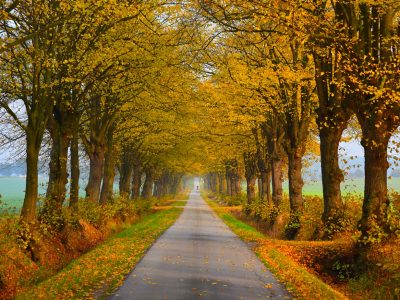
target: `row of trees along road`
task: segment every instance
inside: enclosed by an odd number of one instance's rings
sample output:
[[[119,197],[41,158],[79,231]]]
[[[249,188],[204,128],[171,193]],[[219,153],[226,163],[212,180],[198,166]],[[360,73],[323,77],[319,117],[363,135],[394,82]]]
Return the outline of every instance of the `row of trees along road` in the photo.
[[[218,183],[221,190],[235,196],[238,191],[232,188],[238,181],[238,165],[242,165],[247,183],[247,202],[251,203],[255,197],[255,183],[258,177],[261,198],[277,206],[282,200],[282,174],[286,167],[289,185],[290,210],[294,221],[303,210],[302,182],[302,160],[305,154],[320,154],[321,160],[324,206],[323,219],[325,223],[337,221],[342,215],[343,205],[340,184],[344,179],[343,172],[339,167],[338,148],[344,131],[352,120],[361,127],[361,142],[365,155],[365,189],[360,224],[362,244],[368,244],[376,227],[385,228],[386,213],[390,204],[387,183],[388,157],[388,142],[400,125],[400,21],[400,2],[391,0],[367,1],[250,1],[198,0],[199,17],[213,32],[213,40],[208,63],[214,74],[203,86],[209,100],[206,109],[213,115],[220,114],[213,123],[224,142],[219,142],[234,150],[227,154],[222,151],[214,163],[214,170],[207,178],[208,185],[215,191]],[[269,191],[272,178],[272,192]]]
[[[324,207],[323,220],[328,223],[341,218],[343,208],[340,187],[344,174],[339,167],[338,148],[344,131],[350,122],[359,123],[365,155],[365,186],[361,224],[363,243],[368,244],[373,228],[385,228],[386,212],[390,203],[387,188],[388,142],[400,124],[399,16],[400,4],[394,0],[368,1],[305,1],[195,0],[191,1],[73,0],[19,1],[1,1],[0,46],[0,118],[11,133],[25,139],[27,172],[25,197],[20,220],[30,223],[37,219],[38,167],[41,153],[49,157],[49,180],[42,214],[58,215],[68,197],[66,187],[70,182],[69,203],[72,207],[79,201],[80,155],[82,148],[89,163],[89,175],[85,200],[103,204],[113,198],[113,185],[118,170],[120,195],[132,198],[158,196],[176,192],[183,176],[187,171],[209,173],[207,179],[210,187],[233,197],[241,193],[241,179],[244,174],[247,182],[247,206],[251,207],[256,197],[257,180],[261,200],[277,207],[282,203],[284,173],[288,177],[291,218],[295,222],[304,210],[302,170],[305,156],[311,153],[321,156]]]
[[[116,168],[120,174],[120,194],[136,199],[140,196],[152,198],[154,182],[156,187],[154,193],[158,197],[176,193],[180,186],[183,175],[191,167],[190,159],[182,160],[188,156],[193,158],[187,145],[190,141],[190,116],[193,111],[190,100],[197,82],[189,60],[195,44],[195,33],[184,19],[184,11],[180,5],[172,5],[164,1],[80,1],[51,0],[41,1],[15,1],[1,1],[0,46],[0,89],[1,93],[0,104],[2,122],[12,132],[19,132],[19,136],[25,138],[27,174],[25,196],[21,213],[21,221],[28,223],[37,221],[38,181],[38,166],[41,153],[49,157],[49,178],[44,204],[39,216],[61,214],[61,210],[67,199],[67,183],[70,182],[69,205],[73,207],[79,200],[80,149],[84,150],[85,158],[89,160],[89,172],[85,200],[103,204],[112,199]],[[146,174],[142,195],[139,195],[142,177]]]

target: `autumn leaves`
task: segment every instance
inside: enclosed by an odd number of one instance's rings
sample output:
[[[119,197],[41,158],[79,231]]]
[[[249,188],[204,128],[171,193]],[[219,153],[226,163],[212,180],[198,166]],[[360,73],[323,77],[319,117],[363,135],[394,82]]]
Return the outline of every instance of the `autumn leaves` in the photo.
[[[0,4],[2,12],[0,48],[1,70],[0,81],[1,97],[0,102],[1,120],[12,134],[5,137],[4,142],[13,143],[17,131],[26,154],[27,170],[26,191],[21,217],[25,222],[34,222],[37,218],[38,185],[39,161],[49,161],[49,178],[43,211],[58,216],[67,199],[72,207],[79,201],[79,179],[87,176],[86,201],[103,204],[113,199],[113,186],[117,167],[122,166],[124,158],[132,154],[136,159],[135,193],[128,191],[128,196],[138,197],[138,185],[143,174],[147,173],[150,190],[148,197],[153,196],[153,183],[164,174],[172,174],[172,179],[168,182],[176,191],[185,168],[177,149],[186,152],[183,137],[186,131],[181,125],[190,108],[188,100],[192,90],[193,75],[185,67],[189,29],[179,21],[180,10],[161,1],[79,1],[50,0],[46,1],[7,1]],[[83,175],[80,169],[84,163],[88,165],[88,173]],[[128,178],[129,183],[134,179]]]
[[[399,69],[398,2],[389,0],[379,2],[317,1],[198,1],[167,3],[160,1],[74,1],[50,0],[38,2],[11,1],[2,4],[0,103],[2,119],[12,131],[22,133],[27,161],[27,184],[22,216],[28,222],[36,219],[37,179],[40,152],[48,148],[50,177],[46,197],[45,210],[58,212],[68,197],[65,184],[70,183],[70,204],[78,202],[81,153],[88,159],[89,169],[86,197],[90,202],[105,203],[112,198],[116,168],[121,175],[121,193],[133,198],[158,196],[174,191],[182,175],[190,170],[214,173],[219,187],[232,196],[240,192],[240,176],[245,176],[249,186],[248,203],[255,198],[254,186],[257,179],[262,199],[275,206],[282,202],[283,173],[288,175],[290,208],[294,215],[301,213],[304,204],[302,194],[302,167],[304,154],[321,154],[325,222],[340,216],[343,205],[340,190],[343,175],[338,162],[338,145],[350,119],[357,119],[362,131],[362,142],[365,152],[365,194],[361,227],[366,238],[376,222],[381,228],[389,202],[387,190],[387,143],[399,124]],[[143,173],[148,180],[141,183]],[[142,183],[147,188],[139,190]]]
[[[295,217],[303,210],[302,188],[302,160],[305,154],[312,152],[321,155],[322,178],[324,197],[324,207],[323,220],[328,223],[340,218],[343,205],[340,188],[344,172],[339,168],[338,149],[343,132],[348,126],[350,118],[356,118],[360,124],[365,155],[365,188],[362,217],[360,221],[363,243],[368,244],[375,230],[384,230],[386,211],[390,205],[387,186],[387,153],[388,141],[400,124],[398,116],[400,106],[399,65],[399,4],[394,1],[312,1],[241,1],[197,1],[202,18],[211,23],[220,34],[213,44],[220,51],[214,56],[216,68],[215,74],[208,84],[210,89],[228,107],[224,114],[232,129],[238,134],[236,139],[228,138],[225,143],[234,151],[217,159],[212,171],[225,177],[225,165],[230,166],[232,159],[242,163],[248,186],[248,204],[255,200],[254,183],[258,177],[261,199],[276,206],[282,201],[282,170],[287,169],[289,185],[290,210]],[[223,122],[215,122],[227,136]],[[314,146],[318,134],[320,147],[317,152]],[[272,181],[272,192],[263,190],[268,188]]]

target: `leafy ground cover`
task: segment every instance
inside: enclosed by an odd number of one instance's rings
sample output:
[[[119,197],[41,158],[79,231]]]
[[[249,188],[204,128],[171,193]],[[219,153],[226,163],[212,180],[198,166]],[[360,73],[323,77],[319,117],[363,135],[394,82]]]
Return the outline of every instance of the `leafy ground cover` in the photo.
[[[114,288],[123,277],[130,270],[156,238],[173,223],[182,210],[187,200],[187,193],[183,193],[173,199],[169,198],[162,200],[157,199],[129,201],[119,198],[105,206],[98,206],[83,200],[75,209],[64,208],[62,220],[56,219],[51,215],[47,215],[32,228],[26,228],[18,223],[18,218],[10,212],[3,211],[0,217],[0,299],[12,299],[16,296],[20,299],[58,299],[91,298],[96,290],[98,296]],[[50,230],[57,224],[58,231]]]
[[[131,226],[125,230],[113,236],[94,249],[75,260],[60,272],[54,276],[42,282],[28,291],[18,296],[16,299],[91,299],[95,297],[101,297],[108,294],[123,283],[125,277],[132,269],[156,239],[168,228],[172,225],[179,215],[182,210],[181,208],[172,207],[157,212],[144,218],[139,222]]]
[[[353,267],[354,261],[354,241],[350,238],[343,237],[330,241],[292,241],[270,238],[262,229],[256,228],[257,222],[253,222],[249,219],[240,218],[241,206],[235,206],[231,207],[206,198],[208,203],[227,225],[240,237],[244,240],[251,243],[255,252],[266,265],[298,298],[311,299],[395,299],[399,282],[399,275],[395,275],[397,271],[396,257],[400,257],[398,241],[371,249],[369,256],[371,260],[375,260],[377,267],[372,267],[355,276]]]
[[[326,284],[316,276],[310,273],[302,266],[298,264],[276,248],[271,244],[271,248],[265,248],[265,246],[270,240],[263,234],[253,227],[237,219],[232,213],[231,207],[227,207],[219,206],[216,202],[208,200],[208,203],[225,223],[241,238],[246,241],[256,245],[254,249],[256,253],[264,263],[280,280],[284,282],[288,290],[298,297],[306,299],[314,299],[315,296],[321,299],[346,299],[346,297]],[[234,207],[233,211],[238,209]]]

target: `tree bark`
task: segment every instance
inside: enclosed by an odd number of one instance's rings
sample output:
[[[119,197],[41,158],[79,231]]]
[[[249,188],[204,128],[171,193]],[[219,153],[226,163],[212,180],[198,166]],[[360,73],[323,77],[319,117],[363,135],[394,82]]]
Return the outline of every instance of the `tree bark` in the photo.
[[[146,176],[142,192],[142,198],[146,199],[150,199],[153,193],[153,185],[154,181],[153,174],[153,170],[149,168],[147,168],[145,172]]]
[[[79,154],[79,125],[74,128],[72,139],[71,141],[70,154],[70,158],[71,156],[70,163],[71,172],[70,181],[70,207],[72,207],[78,203],[79,197],[79,181],[80,177]]]
[[[220,173],[218,174],[219,180],[219,194],[224,195],[228,194],[227,193],[227,183],[225,174]]]
[[[217,173],[213,172],[214,173],[210,173],[210,177],[211,189],[212,192],[217,193],[219,189],[218,186],[218,177]]]
[[[247,203],[248,205],[252,203],[255,200],[256,196],[256,191],[255,187],[257,179],[256,177],[257,169],[256,159],[255,155],[254,155],[250,153],[245,153],[244,156],[245,173],[246,181],[246,189]]]
[[[24,201],[21,212],[21,217],[22,221],[29,223],[36,221],[36,206],[38,195],[38,169],[39,153],[41,144],[38,139],[34,132],[28,131],[26,137],[26,152],[27,156],[26,161],[27,170],[25,194]]]
[[[227,191],[226,195],[230,197],[232,196],[232,184],[231,175],[227,172],[225,176],[226,178],[227,187]]]
[[[154,187],[152,196],[157,198],[160,199],[161,197],[163,187],[162,189],[162,187],[163,183],[160,177],[159,179],[154,182]]]
[[[277,207],[279,207],[282,202],[283,196],[283,174],[282,169],[283,161],[280,159],[273,159],[272,162],[272,200],[273,204]]]
[[[107,135],[106,151],[105,155],[104,168],[103,180],[100,197],[100,204],[105,205],[108,201],[112,199],[113,195],[113,191],[115,176],[115,166],[114,151],[113,146],[114,148],[113,136],[114,134],[113,129],[114,130],[111,126]]]
[[[105,155],[104,143],[97,143],[92,146],[92,151],[89,155],[90,165],[89,178],[88,183],[86,187],[86,197],[89,201],[98,203],[100,194],[100,189],[102,181]]]
[[[155,192],[154,196],[158,197],[159,199],[164,197],[170,193],[170,188],[171,180],[170,176],[171,176],[170,172],[165,170],[157,181],[156,184]]]
[[[364,149],[365,157],[365,177],[364,198],[362,210],[362,217],[360,221],[360,225],[362,234],[361,240],[364,237],[368,237],[370,229],[377,225],[385,229],[385,218],[389,203],[387,183],[387,171],[389,167],[387,152],[387,149],[390,135],[385,134],[385,132],[376,128],[373,122],[370,122],[373,124],[366,124],[362,125],[363,131],[362,145]]]
[[[337,83],[343,80],[343,72],[340,67],[334,67],[335,64],[340,65],[340,56],[328,48],[324,57],[314,52],[314,59],[316,70],[316,85],[319,102],[319,106],[316,111],[318,116],[317,121],[319,129],[321,165],[324,205],[324,210],[322,218],[325,223],[331,218],[335,218],[338,213],[342,210],[343,204],[340,185],[344,178],[343,173],[339,166],[338,151],[340,140],[343,133],[352,114],[347,104],[347,99],[339,87],[337,87]]]
[[[119,190],[120,196],[128,196],[131,189],[131,183],[133,171],[133,153],[128,149],[124,149],[121,158],[120,174],[119,185]]]
[[[290,151],[289,150],[288,157],[289,165],[288,169],[289,185],[289,193],[291,213],[292,211],[294,213],[303,211],[303,202],[302,189],[304,184],[302,178],[302,150],[300,147],[296,147]]]
[[[260,173],[260,184],[261,182],[260,191],[260,196],[259,194],[260,199],[262,202],[271,203],[271,172],[269,171],[264,171]]]
[[[340,141],[344,128],[330,128],[326,127],[320,129],[320,142],[321,164],[324,205],[324,210],[322,218],[325,223],[331,218],[335,218],[342,209],[343,207],[343,202],[341,196],[341,190],[340,185],[344,178],[343,173],[339,166],[338,151]]]
[[[135,200],[139,198],[140,196],[140,192],[142,177],[142,170],[140,162],[136,158],[133,168],[132,184],[131,199]]]
[[[67,170],[68,156],[68,150],[72,136],[70,123],[71,119],[70,113],[61,110],[57,107],[54,107],[53,118],[49,119],[48,123],[48,127],[52,141],[52,145],[50,157],[49,172],[49,178],[46,196],[46,200],[44,206],[44,211],[50,212],[53,214],[57,214],[61,213],[61,209],[66,197],[66,186],[68,182],[68,174]]]
[[[256,183],[257,178],[253,176],[251,177],[246,177],[247,191],[247,203],[249,204],[253,203],[253,202],[256,198],[256,187],[255,189]]]
[[[231,185],[233,190],[232,191],[232,196],[237,198],[238,197],[241,195],[241,185],[240,176],[238,174],[234,174],[231,178],[232,179],[232,183]]]
[[[174,197],[178,194],[180,186],[181,186],[182,178],[183,178],[183,174],[174,174],[170,187],[170,192]]]

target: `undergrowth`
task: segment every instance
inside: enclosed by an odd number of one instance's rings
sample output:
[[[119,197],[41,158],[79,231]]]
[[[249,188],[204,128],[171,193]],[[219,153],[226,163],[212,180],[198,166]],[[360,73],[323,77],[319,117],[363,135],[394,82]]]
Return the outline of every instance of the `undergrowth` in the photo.
[[[0,215],[0,299],[11,299],[27,287],[31,287],[38,283],[55,274],[70,262],[101,243],[110,236],[121,231],[142,220],[146,216],[153,214],[163,217],[165,212],[179,209],[173,207],[184,205],[188,194],[186,193],[176,197],[159,200],[155,198],[148,200],[141,199],[133,201],[120,197],[104,205],[99,205],[83,200],[78,202],[74,208],[64,207],[58,216],[39,212],[40,218],[34,223],[29,225],[18,222],[18,216],[10,209],[2,209]],[[168,220],[169,213],[165,216]],[[160,229],[164,226],[160,223]]]
[[[286,210],[284,205],[279,210],[272,223],[270,218],[273,210],[264,205],[264,213],[259,212],[261,207],[253,204],[253,208],[236,206],[232,207],[215,195],[211,195],[215,201],[208,201],[224,221],[242,238],[257,243],[256,251],[260,257],[275,273],[279,277],[295,289],[298,294],[307,299],[315,299],[316,295],[321,299],[336,299],[330,293],[326,294],[327,286],[331,285],[342,293],[340,297],[346,295],[351,299],[400,299],[400,260],[399,219],[398,202],[393,202],[389,212],[387,222],[391,229],[391,233],[369,244],[368,251],[362,270],[359,265],[356,243],[359,235],[357,228],[357,223],[361,213],[361,203],[357,197],[347,197],[344,211],[340,214],[338,218],[324,225],[321,220],[322,200],[317,197],[306,197],[304,214],[294,217]],[[296,240],[288,240],[288,228],[297,232],[289,237]],[[309,279],[310,273],[315,279]],[[204,192],[203,197],[208,195]]]
[[[125,277],[130,271],[160,234],[170,227],[179,215],[182,209],[176,208],[163,210],[148,216],[120,233],[116,234],[94,249],[75,260],[60,272],[54,276],[31,288],[26,292],[20,295],[15,299],[93,299],[95,292],[97,297],[108,294],[123,283]]]

